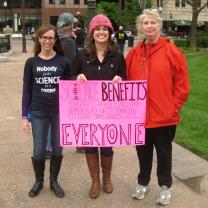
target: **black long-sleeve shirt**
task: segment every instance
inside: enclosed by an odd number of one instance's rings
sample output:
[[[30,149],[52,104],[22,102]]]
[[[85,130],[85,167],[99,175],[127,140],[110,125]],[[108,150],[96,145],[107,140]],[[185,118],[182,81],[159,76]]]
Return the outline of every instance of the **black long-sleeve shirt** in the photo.
[[[97,57],[94,61],[91,61],[84,51],[79,52],[76,56],[73,62],[72,67],[72,74],[75,78],[78,74],[82,73],[85,75],[88,80],[111,80],[117,75],[122,77],[122,79],[125,79],[125,73],[126,65],[125,60],[123,54],[122,54],[116,50],[114,52],[107,54],[104,58],[102,62],[101,63]]]
[[[48,60],[41,59],[39,56],[32,57],[28,59],[25,64],[24,71],[23,83],[22,104],[22,116],[27,117],[28,110],[30,106],[32,111],[58,112],[59,107],[58,98],[58,81],[64,79],[69,79],[71,75],[71,65],[69,61],[66,57],[56,54],[54,57]]]

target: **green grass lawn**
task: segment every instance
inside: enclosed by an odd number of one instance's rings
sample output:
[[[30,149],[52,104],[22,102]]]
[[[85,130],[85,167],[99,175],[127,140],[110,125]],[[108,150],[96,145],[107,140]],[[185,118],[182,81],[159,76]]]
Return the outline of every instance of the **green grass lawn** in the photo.
[[[191,89],[189,97],[181,113],[182,121],[177,127],[177,131],[175,141],[193,152],[208,160],[208,51],[203,53],[197,53],[186,55],[187,59],[191,86]]]

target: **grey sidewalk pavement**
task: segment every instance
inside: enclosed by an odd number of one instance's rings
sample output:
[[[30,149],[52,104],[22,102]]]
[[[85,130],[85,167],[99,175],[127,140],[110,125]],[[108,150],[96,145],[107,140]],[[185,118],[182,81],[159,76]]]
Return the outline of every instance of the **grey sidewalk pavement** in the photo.
[[[38,197],[34,198],[29,198],[27,194],[34,181],[34,176],[31,163],[32,145],[32,138],[22,130],[20,117],[21,107],[22,76],[24,63],[27,57],[32,56],[32,48],[33,42],[27,39],[27,47],[28,53],[24,54],[21,53],[22,44],[20,40],[12,40],[12,48],[13,52],[6,55],[0,55],[0,142],[0,208],[30,208],[34,207],[41,208],[55,208],[57,207],[64,208],[132,208],[144,207],[145,208],[160,207],[154,203],[159,193],[159,188],[157,184],[156,171],[156,161],[154,160],[152,175],[152,179],[150,184],[151,190],[144,200],[139,201],[131,199],[131,193],[136,181],[138,170],[138,162],[135,149],[133,147],[123,148],[114,148],[114,158],[112,174],[112,179],[114,186],[114,192],[111,194],[106,194],[101,191],[100,198],[93,200],[88,197],[88,192],[90,185],[90,179],[88,170],[86,164],[84,154],[80,154],[76,153],[74,148],[64,149],[64,156],[62,168],[60,172],[59,180],[66,193],[66,197],[62,199],[56,198],[54,194],[50,191],[49,186],[48,174],[49,160],[46,164],[45,179],[44,188]],[[172,199],[169,208],[204,208],[208,207],[208,190],[200,194],[195,191],[174,177],[172,191]],[[173,146],[173,154],[180,158],[181,153],[175,143]],[[207,176],[203,181],[203,186],[208,188]],[[196,159],[196,163],[201,160]]]

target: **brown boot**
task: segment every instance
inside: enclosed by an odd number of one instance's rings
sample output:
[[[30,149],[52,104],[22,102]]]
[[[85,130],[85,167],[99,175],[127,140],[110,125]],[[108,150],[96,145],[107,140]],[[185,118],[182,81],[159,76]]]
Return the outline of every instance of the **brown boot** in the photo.
[[[111,156],[106,157],[101,155],[101,164],[103,176],[103,191],[107,193],[112,193],[113,189],[113,186],[111,180],[111,171],[112,167],[113,155]]]
[[[95,197],[96,199],[99,195],[100,190],[100,186],[99,167],[99,157],[98,153],[85,153],[86,159],[88,166],[90,174],[92,180],[92,184],[89,192],[89,196],[94,199]]]

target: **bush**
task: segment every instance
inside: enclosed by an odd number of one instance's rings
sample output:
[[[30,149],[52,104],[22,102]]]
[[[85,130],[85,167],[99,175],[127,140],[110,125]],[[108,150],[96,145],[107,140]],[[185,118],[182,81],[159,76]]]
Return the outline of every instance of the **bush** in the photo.
[[[208,36],[203,34],[199,34],[198,36],[197,34],[197,47],[200,48],[208,48]],[[188,39],[188,46],[190,46],[190,36]]]
[[[208,36],[202,35],[197,35],[197,47],[202,48],[208,48]]]
[[[176,46],[180,48],[183,47],[188,47],[189,45],[189,40],[185,39],[174,39],[174,42]]]
[[[186,54],[190,53],[194,53],[200,51],[199,48],[195,48],[185,47],[179,47],[182,52]]]
[[[208,48],[208,36],[204,35],[197,35],[197,47],[200,48]],[[176,46],[182,49],[184,49],[190,46],[190,37],[186,39],[174,39],[174,42]]]

